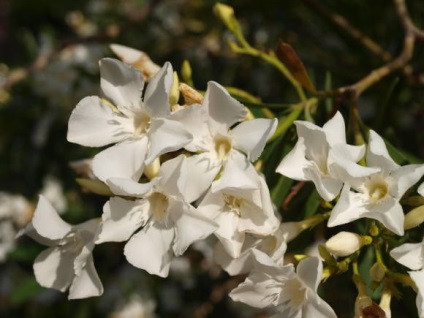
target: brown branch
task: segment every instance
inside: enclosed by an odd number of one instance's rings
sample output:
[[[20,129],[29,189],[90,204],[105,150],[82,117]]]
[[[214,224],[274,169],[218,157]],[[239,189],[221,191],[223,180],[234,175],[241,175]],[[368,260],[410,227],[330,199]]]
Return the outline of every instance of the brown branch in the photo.
[[[333,12],[323,5],[322,3],[315,0],[301,0],[306,4],[312,7],[330,20],[334,24],[360,43],[363,46],[375,55],[381,59],[386,62],[390,61],[393,57],[389,52],[385,50],[376,42],[364,34],[354,26],[347,20],[342,16],[338,14]]]
[[[380,45],[364,34],[343,17],[338,14],[333,12],[322,4],[322,3],[315,0],[301,0],[310,7],[312,7],[326,17],[331,22],[349,35],[365,48],[385,62],[391,62],[394,58],[391,53],[382,48]],[[414,33],[417,38],[424,40],[424,32],[414,25],[409,15],[404,1],[397,1],[396,5],[398,10],[398,14],[401,16],[401,20],[405,30],[409,30]],[[420,74],[413,74],[413,67],[407,63],[400,67],[405,75],[412,81],[415,81],[420,84],[424,84],[424,75]],[[332,92],[336,95],[341,92]]]
[[[393,0],[401,22],[405,30],[405,35],[403,49],[399,56],[388,63],[372,71],[362,79],[356,83],[335,90],[336,95],[338,94],[346,96],[351,99],[356,99],[367,89],[379,81],[383,78],[397,70],[404,68],[410,60],[412,58],[415,46],[415,43],[419,29],[417,29],[411,20],[405,4],[405,0]]]

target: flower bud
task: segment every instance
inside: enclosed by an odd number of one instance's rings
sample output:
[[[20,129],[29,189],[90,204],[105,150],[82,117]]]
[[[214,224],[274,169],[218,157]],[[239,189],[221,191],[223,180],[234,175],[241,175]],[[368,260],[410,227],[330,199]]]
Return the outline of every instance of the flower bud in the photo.
[[[383,264],[376,262],[370,269],[370,275],[371,279],[377,282],[379,282],[384,278],[387,269]]]
[[[177,104],[180,96],[179,85],[179,79],[177,74],[174,70],[173,75],[173,82],[169,95],[169,102],[171,106]]]
[[[235,20],[234,13],[234,9],[230,6],[221,3],[217,3],[214,7],[214,12],[218,17],[227,27],[229,29],[233,31],[234,21]]]
[[[119,57],[119,59],[125,63],[129,64],[140,70],[143,74],[146,81],[149,81],[154,75],[160,71],[161,67],[154,63],[146,53],[132,48],[117,44],[111,44],[110,47],[113,52]]]
[[[407,230],[418,226],[424,222],[424,205],[422,205],[412,210],[406,214],[404,221],[404,229]]]
[[[325,244],[326,248],[334,255],[342,257],[350,255],[359,250],[365,243],[361,236],[355,233],[347,232],[342,231],[329,239]]]

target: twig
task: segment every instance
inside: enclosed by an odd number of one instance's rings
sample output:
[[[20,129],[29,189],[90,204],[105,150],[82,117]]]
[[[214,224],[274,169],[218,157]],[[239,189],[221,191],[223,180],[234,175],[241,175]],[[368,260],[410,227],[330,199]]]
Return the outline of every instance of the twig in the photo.
[[[403,49],[399,56],[388,63],[372,71],[362,79],[356,83],[340,88],[336,90],[337,94],[346,95],[353,99],[357,99],[363,92],[371,86],[376,83],[389,74],[406,66],[410,59],[412,58],[415,46],[417,35],[423,32],[415,27],[410,18],[404,0],[394,0],[394,3],[398,12],[399,17],[405,30],[405,35]]]
[[[303,2],[312,7],[328,18],[334,24],[339,27],[366,48],[378,57],[382,59],[383,61],[388,62],[393,58],[391,54],[387,51],[383,49],[380,45],[370,38],[361,32],[342,16],[333,12],[332,12],[321,3],[314,0],[303,0]]]

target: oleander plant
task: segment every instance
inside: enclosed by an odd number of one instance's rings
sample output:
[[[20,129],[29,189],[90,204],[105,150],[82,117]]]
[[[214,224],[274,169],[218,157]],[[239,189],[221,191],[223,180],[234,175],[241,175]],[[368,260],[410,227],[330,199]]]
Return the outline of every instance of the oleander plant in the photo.
[[[186,1],[124,1],[120,4],[99,0],[73,4],[65,19],[67,25],[77,37],[59,41],[59,31],[40,31],[35,62],[26,68],[3,65],[0,92],[1,148],[6,154],[1,158],[0,225],[0,261],[5,274],[0,285],[0,314],[10,317],[150,317],[206,317],[357,318],[424,317],[424,86],[420,54],[424,38],[417,12],[424,13],[424,4],[396,0],[378,4],[333,4],[328,1],[303,0],[283,11],[283,5],[230,3]],[[379,29],[365,28],[367,22],[358,18],[364,8],[370,10],[368,16]],[[21,12],[20,1],[8,7],[11,18]]]

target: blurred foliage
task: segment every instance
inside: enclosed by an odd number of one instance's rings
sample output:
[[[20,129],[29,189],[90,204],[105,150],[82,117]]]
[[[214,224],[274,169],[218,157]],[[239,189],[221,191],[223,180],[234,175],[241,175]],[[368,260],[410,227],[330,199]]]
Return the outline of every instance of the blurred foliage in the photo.
[[[194,86],[203,91],[210,80],[245,90],[266,103],[292,103],[297,101],[292,87],[274,68],[253,57],[235,55],[225,43],[231,35],[211,11],[215,0],[88,0],[58,1],[0,0],[0,106],[0,190],[22,194],[35,202],[46,174],[61,179],[69,205],[65,219],[75,224],[100,215],[106,198],[82,192],[75,180],[77,175],[69,166],[69,162],[94,155],[96,151],[66,142],[67,121],[74,106],[84,96],[98,94],[99,77],[96,61],[102,56],[113,56],[107,45],[117,43],[145,51],[159,65],[169,60],[178,72],[184,60],[188,60],[192,66]],[[8,262],[0,265],[0,317],[63,317],[102,317],[113,311],[119,300],[134,291],[151,296],[157,300],[157,312],[160,317],[253,317],[246,307],[231,302],[226,296],[228,277],[201,266],[205,260],[201,253],[193,249],[187,254],[195,273],[190,284],[176,274],[165,280],[151,276],[126,264],[121,244],[105,244],[96,248],[94,255],[106,292],[101,298],[69,302],[63,294],[41,288],[35,283],[32,272],[32,262],[40,249],[27,239],[22,239]],[[372,39],[393,56],[401,52],[404,34],[392,2],[383,0],[367,1],[310,1],[248,1],[236,0],[225,2],[232,6],[242,24],[244,35],[255,48],[274,51],[281,40],[293,47],[307,68],[317,89],[331,89],[355,83],[371,71],[385,63],[331,21],[325,13],[331,12],[343,17],[362,33]],[[359,100],[359,111],[366,125],[376,130],[396,148],[402,150],[410,161],[424,159],[424,92],[422,78],[424,74],[423,44],[418,42],[412,61],[413,72],[407,76],[399,72],[391,74],[366,91]],[[294,182],[274,173],[276,166],[291,147],[285,146],[296,139],[294,128],[289,128],[285,134],[271,142],[264,155],[264,170],[277,206],[281,206]],[[283,211],[284,220],[299,220],[314,209],[324,209],[317,204],[316,192],[308,185]],[[322,291],[341,318],[351,316],[345,308],[353,308],[355,289],[343,295],[333,294],[340,283],[329,279]],[[319,125],[327,120],[324,109],[329,107],[347,114],[349,108],[344,100],[334,98],[318,104],[317,121]],[[407,1],[413,21],[420,27],[424,13],[424,1]],[[295,252],[305,248],[306,236],[318,235],[319,227],[316,233],[306,232],[289,246]],[[404,313],[416,310],[412,301],[396,302],[396,311]],[[10,80],[20,69],[29,72],[23,79],[8,85]],[[90,48],[74,56],[73,50],[80,44]],[[40,59],[46,63],[43,67],[33,62]],[[278,118],[286,114],[282,109],[276,113]],[[306,209],[298,209],[306,201]],[[271,156],[278,149],[279,156]]]

